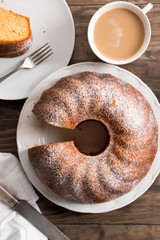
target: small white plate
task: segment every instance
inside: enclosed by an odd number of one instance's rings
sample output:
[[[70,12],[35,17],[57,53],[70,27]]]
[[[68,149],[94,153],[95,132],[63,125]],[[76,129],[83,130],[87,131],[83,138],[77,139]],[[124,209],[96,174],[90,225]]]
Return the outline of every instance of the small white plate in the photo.
[[[159,138],[158,140],[160,144],[160,106],[155,96],[151,90],[137,77],[128,71],[118,67],[104,63],[95,63],[89,62],[87,63],[81,63],[69,66],[57,71],[53,73],[36,87],[30,96],[25,103],[20,115],[17,131],[17,141],[19,157],[22,165],[28,177],[32,183],[43,195],[56,204],[71,210],[78,212],[89,213],[93,213],[108,212],[125,206],[132,202],[144,193],[151,185],[155,179],[158,175],[160,170],[160,145],[158,148],[157,154],[154,160],[149,172],[145,178],[130,192],[116,199],[109,202],[96,204],[83,204],[75,203],[66,199],[62,198],[55,194],[52,190],[42,183],[36,174],[30,162],[28,155],[28,148],[37,145],[45,144],[53,142],[60,142],[63,134],[63,140],[71,137],[71,132],[67,130],[63,131],[55,127],[50,126],[37,120],[36,116],[32,112],[34,104],[38,100],[40,96],[43,91],[51,86],[58,80],[62,77],[80,72],[87,71],[94,71],[102,73],[109,73],[131,84],[143,94],[150,104],[153,110],[159,126]]]
[[[42,1],[34,0],[8,0],[0,3],[0,7],[5,9],[10,10],[30,18],[31,27],[33,36],[33,42],[31,47],[29,51],[23,55],[18,57],[12,58],[0,58],[0,77],[1,77],[16,67],[25,57],[29,55],[41,46],[48,42],[53,50],[54,54],[38,66],[33,69],[25,69],[21,70],[10,77],[0,84],[0,99],[11,100],[22,99],[28,97],[35,86],[37,85],[45,78],[54,71],[63,67],[67,65],[71,57],[73,50],[75,38],[75,32],[73,19],[69,8],[65,0],[40,0]]]

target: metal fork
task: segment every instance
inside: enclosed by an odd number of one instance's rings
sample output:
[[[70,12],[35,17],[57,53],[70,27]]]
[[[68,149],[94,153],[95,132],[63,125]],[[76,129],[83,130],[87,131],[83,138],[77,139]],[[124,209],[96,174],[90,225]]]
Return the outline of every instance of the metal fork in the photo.
[[[4,76],[0,78],[0,83],[13,74],[19,70],[25,68],[29,69],[33,68],[38,65],[46,59],[53,54],[53,52],[49,44],[47,43],[41,47],[26,58],[23,61],[19,66]]]

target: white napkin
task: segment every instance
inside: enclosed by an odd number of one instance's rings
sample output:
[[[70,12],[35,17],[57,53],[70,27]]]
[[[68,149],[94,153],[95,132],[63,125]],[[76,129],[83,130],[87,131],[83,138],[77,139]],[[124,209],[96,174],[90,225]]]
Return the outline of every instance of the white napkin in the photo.
[[[0,184],[13,194],[13,195],[19,199],[25,199],[34,207],[39,211],[40,211],[36,203],[38,197],[33,188],[31,184],[27,178],[17,158],[13,155],[9,153],[0,153]],[[44,235],[21,216],[0,200],[0,240],[45,240],[47,239]]]

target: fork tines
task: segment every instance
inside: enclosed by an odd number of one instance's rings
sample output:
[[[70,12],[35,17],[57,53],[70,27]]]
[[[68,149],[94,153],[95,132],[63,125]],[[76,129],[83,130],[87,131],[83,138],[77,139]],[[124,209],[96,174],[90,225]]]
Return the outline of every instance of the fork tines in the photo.
[[[34,60],[35,65],[38,65],[39,64],[47,58],[53,54],[53,52],[49,44],[50,43],[47,43],[34,52],[29,56],[32,60],[33,62]]]

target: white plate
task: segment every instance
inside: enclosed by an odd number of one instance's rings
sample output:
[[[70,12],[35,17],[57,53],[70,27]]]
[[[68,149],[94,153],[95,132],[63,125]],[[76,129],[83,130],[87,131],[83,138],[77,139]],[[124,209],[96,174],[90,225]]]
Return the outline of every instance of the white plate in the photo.
[[[84,71],[96,71],[102,73],[109,73],[131,84],[143,94],[149,102],[153,110],[159,126],[159,144],[160,142],[160,106],[155,96],[149,88],[137,77],[131,73],[121,68],[111,65],[104,63],[82,63],[69,66],[57,71],[53,73],[36,87],[32,93],[25,103],[20,115],[17,131],[17,141],[19,157],[23,167],[28,177],[34,186],[45,196],[50,200],[58,205],[74,211],[86,213],[93,213],[108,212],[125,206],[132,202],[144,193],[151,185],[159,173],[160,169],[160,149],[158,146],[158,151],[150,170],[146,177],[130,192],[116,199],[109,202],[96,204],[83,204],[75,203],[71,201],[65,199],[58,196],[50,189],[44,184],[40,180],[37,176],[32,166],[28,157],[28,153],[27,149],[36,145],[37,144],[44,144],[48,143],[61,141],[62,134],[64,139],[69,132],[60,130],[59,131],[55,128],[39,121],[32,112],[34,104],[39,98],[41,94],[44,90],[48,88],[52,85],[60,78],[68,75],[73,74]]]
[[[27,69],[21,70],[10,77],[0,84],[0,99],[11,100],[27,98],[30,94],[34,87],[37,85],[45,78],[54,71],[63,67],[67,65],[71,57],[73,50],[75,38],[75,32],[73,19],[69,8],[65,0],[8,0],[0,3],[0,7],[21,14],[30,18],[31,27],[33,36],[33,42],[31,47],[29,51],[25,54],[21,56],[13,58],[0,58],[0,77],[1,77],[16,67],[23,59],[41,46],[48,42],[51,46],[54,52],[54,54],[38,66],[33,69]]]

